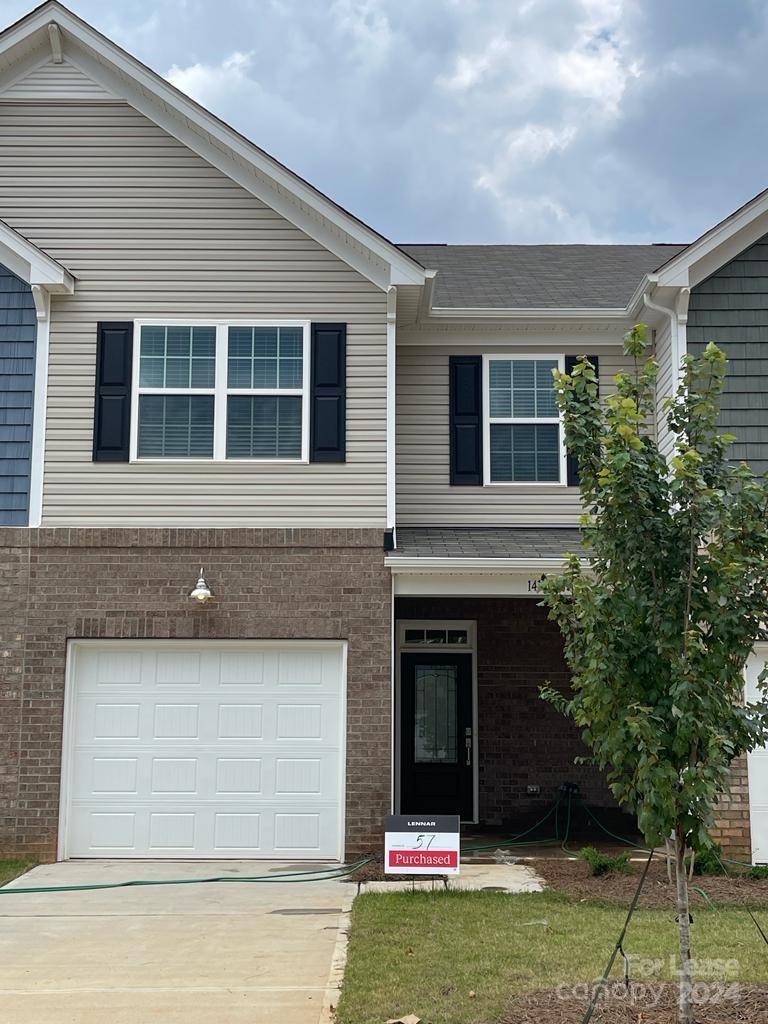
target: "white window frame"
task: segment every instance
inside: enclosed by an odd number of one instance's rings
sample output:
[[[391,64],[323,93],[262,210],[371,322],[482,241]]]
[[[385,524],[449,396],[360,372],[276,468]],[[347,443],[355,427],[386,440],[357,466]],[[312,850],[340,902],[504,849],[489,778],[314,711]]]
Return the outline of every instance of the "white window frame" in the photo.
[[[521,353],[498,352],[482,355],[482,405],[483,427],[483,486],[489,487],[524,488],[547,488],[567,486],[567,461],[562,414],[558,412],[557,417],[490,417],[490,386],[489,365],[491,361],[542,360],[556,361],[560,371],[564,373],[565,363],[565,355],[548,353]],[[504,424],[557,424],[559,429],[559,481],[492,481],[491,475],[490,429],[492,422]]]
[[[259,319],[255,318],[219,319],[175,318],[140,318],[134,321],[132,369],[130,450],[130,463],[189,464],[220,462],[228,463],[289,464],[309,464],[310,398],[310,320]],[[184,458],[158,458],[138,457],[138,442],[139,395],[212,395],[214,399],[214,422],[213,455]],[[256,457],[226,458],[227,399],[230,395],[251,396],[255,395],[300,396],[302,400],[301,429],[303,433],[300,458],[262,458]],[[215,364],[214,388],[157,388],[141,387],[139,383],[141,329],[145,326],[163,326],[214,327],[216,331]],[[302,362],[302,388],[228,388],[228,327],[299,327],[303,331]]]

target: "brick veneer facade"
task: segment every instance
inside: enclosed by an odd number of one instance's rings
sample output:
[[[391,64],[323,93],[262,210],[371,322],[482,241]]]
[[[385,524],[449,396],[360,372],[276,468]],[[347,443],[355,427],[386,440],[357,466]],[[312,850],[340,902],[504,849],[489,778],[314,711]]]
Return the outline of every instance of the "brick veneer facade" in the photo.
[[[480,819],[489,825],[518,824],[523,817],[551,805],[561,781],[577,782],[582,796],[588,804],[614,812],[617,807],[601,774],[593,767],[574,765],[574,758],[587,753],[575,727],[551,706],[538,699],[537,687],[548,681],[564,691],[568,687],[569,673],[563,656],[562,639],[558,629],[535,600],[499,598],[399,598],[395,610],[396,619],[477,620],[478,735]],[[721,802],[713,834],[728,852],[741,855],[750,851],[749,793],[745,757],[734,763],[730,793]],[[528,784],[541,786],[541,796],[528,796]]]
[[[390,807],[390,646],[391,588],[382,548],[383,533],[373,530],[330,530],[0,529],[0,643],[2,651],[0,697],[0,852],[29,853],[48,860],[56,857],[66,646],[69,638],[297,638],[348,639],[347,777],[346,800],[347,857],[379,844],[383,817]],[[215,603],[197,608],[187,597],[201,563],[217,596]]]

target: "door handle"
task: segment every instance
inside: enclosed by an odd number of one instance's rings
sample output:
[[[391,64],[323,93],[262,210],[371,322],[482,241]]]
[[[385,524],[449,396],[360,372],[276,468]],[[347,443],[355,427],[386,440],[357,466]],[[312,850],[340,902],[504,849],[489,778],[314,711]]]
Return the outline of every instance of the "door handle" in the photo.
[[[468,727],[465,730],[465,743],[466,761],[465,763],[467,767],[471,767],[472,761],[472,729]]]

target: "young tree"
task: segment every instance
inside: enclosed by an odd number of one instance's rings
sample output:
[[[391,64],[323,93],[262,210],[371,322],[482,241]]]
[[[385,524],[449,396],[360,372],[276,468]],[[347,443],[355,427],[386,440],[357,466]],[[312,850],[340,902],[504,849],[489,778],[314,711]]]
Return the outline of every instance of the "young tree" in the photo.
[[[657,363],[645,358],[647,328],[641,323],[625,336],[625,351],[635,359],[635,373],[616,376],[616,392],[600,402],[594,366],[583,356],[570,375],[556,372],[556,395],[563,415],[567,447],[579,463],[586,555],[570,555],[564,574],[544,581],[545,604],[563,632],[566,658],[572,672],[572,692],[566,696],[547,686],[541,694],[575,721],[619,804],[635,813],[647,844],[656,846],[674,833],[680,952],[679,1022],[692,1024],[691,934],[685,859],[688,848],[706,845],[716,803],[726,789],[733,759],[768,740],[768,700],[744,705],[744,665],[756,641],[768,638],[768,486],[745,465],[729,465],[726,450],[735,438],[718,433],[717,417],[726,368],[725,354],[712,343],[699,358],[685,356],[678,393],[667,405],[668,425],[675,439],[673,456],[667,461],[647,427],[655,412]]]

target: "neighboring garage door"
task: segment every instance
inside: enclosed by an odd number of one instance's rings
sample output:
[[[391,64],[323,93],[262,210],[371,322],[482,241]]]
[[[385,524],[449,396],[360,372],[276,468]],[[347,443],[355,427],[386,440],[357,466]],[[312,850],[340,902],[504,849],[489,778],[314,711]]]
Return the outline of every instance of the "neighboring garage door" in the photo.
[[[752,858],[755,862],[768,863],[768,747],[763,747],[748,754]],[[768,647],[759,647],[747,663],[746,695],[748,700],[755,700],[761,698],[757,685],[758,676],[762,671],[768,658]]]
[[[63,857],[219,858],[223,857],[338,858],[342,856],[344,748],[344,645],[338,642],[136,641],[71,642],[64,744],[65,755],[62,800]]]

